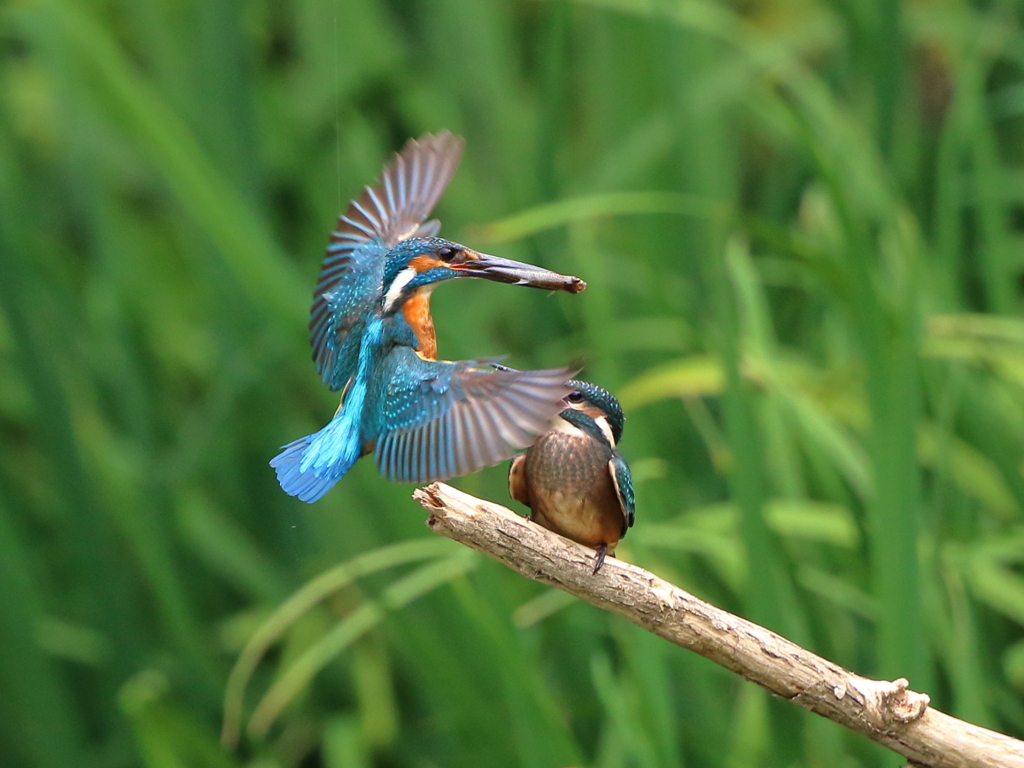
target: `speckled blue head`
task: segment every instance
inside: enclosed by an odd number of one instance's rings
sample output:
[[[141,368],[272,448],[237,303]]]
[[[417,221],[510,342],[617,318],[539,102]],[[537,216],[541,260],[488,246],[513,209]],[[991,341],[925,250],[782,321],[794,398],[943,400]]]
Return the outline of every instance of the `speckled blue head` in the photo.
[[[388,252],[383,281],[384,294],[390,290],[398,276],[410,268],[413,272],[406,281],[406,287],[413,282],[417,283],[416,287],[457,277],[461,274],[448,265],[460,252],[464,253],[466,249],[458,244],[439,237],[414,237],[399,242]]]
[[[565,384],[575,390],[565,398],[571,408],[580,408],[587,406],[598,410],[605,416],[611,429],[616,445],[620,440],[623,432],[625,416],[619,402],[610,392],[595,384],[579,380],[570,380]]]

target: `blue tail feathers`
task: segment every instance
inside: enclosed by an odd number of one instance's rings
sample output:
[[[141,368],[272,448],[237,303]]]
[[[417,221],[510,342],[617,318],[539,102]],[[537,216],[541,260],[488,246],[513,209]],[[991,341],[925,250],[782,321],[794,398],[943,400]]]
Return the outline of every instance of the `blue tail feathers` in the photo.
[[[309,445],[311,436],[306,436],[288,444],[278,456],[271,460],[270,465],[275,468],[280,485],[285,492],[306,502],[311,503],[322,497],[340,478],[343,474],[326,473],[321,477],[313,471],[302,472],[300,468],[301,460]]]
[[[372,358],[365,348],[360,351],[360,366],[356,378],[345,395],[342,406],[327,425],[319,431],[288,444],[269,464],[275,468],[280,485],[285,492],[308,503],[316,502],[347,473],[361,455],[360,423],[367,392],[367,377]]]
[[[330,490],[347,472],[359,457],[358,440],[354,450],[338,432],[336,419],[319,432],[299,439],[285,446],[280,454],[270,461],[270,465],[275,468],[280,485],[285,492],[307,503],[315,502]]]

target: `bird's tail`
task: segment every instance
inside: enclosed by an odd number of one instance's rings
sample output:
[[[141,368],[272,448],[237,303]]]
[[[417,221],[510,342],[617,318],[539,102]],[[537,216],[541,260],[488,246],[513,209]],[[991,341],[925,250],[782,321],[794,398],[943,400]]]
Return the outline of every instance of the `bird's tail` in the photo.
[[[348,467],[339,472],[333,466],[326,472],[319,472],[315,470],[301,471],[301,465],[315,435],[309,435],[294,441],[283,448],[282,452],[271,460],[270,465],[275,468],[278,480],[283,490],[287,493],[309,503],[317,501],[344,475]]]
[[[331,422],[318,432],[299,439],[283,447],[282,452],[270,461],[270,465],[275,468],[280,485],[285,492],[308,503],[316,502],[349,471],[361,454],[361,443],[359,439],[358,419],[362,409],[362,397],[365,393],[361,390],[354,399],[359,402],[351,402],[351,396],[346,398],[345,406],[337,412]]]

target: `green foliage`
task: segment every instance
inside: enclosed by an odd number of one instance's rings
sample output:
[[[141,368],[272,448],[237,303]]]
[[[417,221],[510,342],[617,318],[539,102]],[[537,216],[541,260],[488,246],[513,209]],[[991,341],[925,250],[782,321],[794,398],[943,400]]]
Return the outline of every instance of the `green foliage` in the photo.
[[[267,463],[279,446],[322,425],[337,406],[309,364],[304,317],[327,233],[340,209],[408,137],[446,127],[467,137],[467,156],[439,210],[446,232],[467,244],[583,277],[591,288],[576,298],[472,282],[441,288],[434,303],[442,355],[452,360],[508,353],[520,368],[586,360],[586,376],[619,394],[629,417],[623,448],[638,480],[637,522],[619,553],[866,676],[908,678],[940,708],[979,724],[1024,736],[1024,321],[1020,320],[1024,194],[1024,39],[1017,2],[850,0],[514,2],[323,0],[224,2],[21,0],[0,7],[0,730],[4,766],[115,768],[359,766],[897,766],[899,759],[607,614],[530,582],[427,532],[409,488],[386,484],[364,461],[320,503],[309,507],[282,494]],[[505,502],[504,467],[456,481],[466,491]]]

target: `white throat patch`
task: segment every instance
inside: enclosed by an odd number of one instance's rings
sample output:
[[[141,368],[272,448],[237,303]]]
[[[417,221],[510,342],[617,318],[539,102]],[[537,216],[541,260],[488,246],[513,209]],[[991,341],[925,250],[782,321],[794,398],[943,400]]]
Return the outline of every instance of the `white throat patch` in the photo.
[[[585,439],[586,435],[582,430],[559,416],[556,416],[552,421],[552,430],[571,435],[576,438]],[[608,442],[613,448],[617,445],[610,425],[606,417],[602,416],[593,420],[605,436]]]

